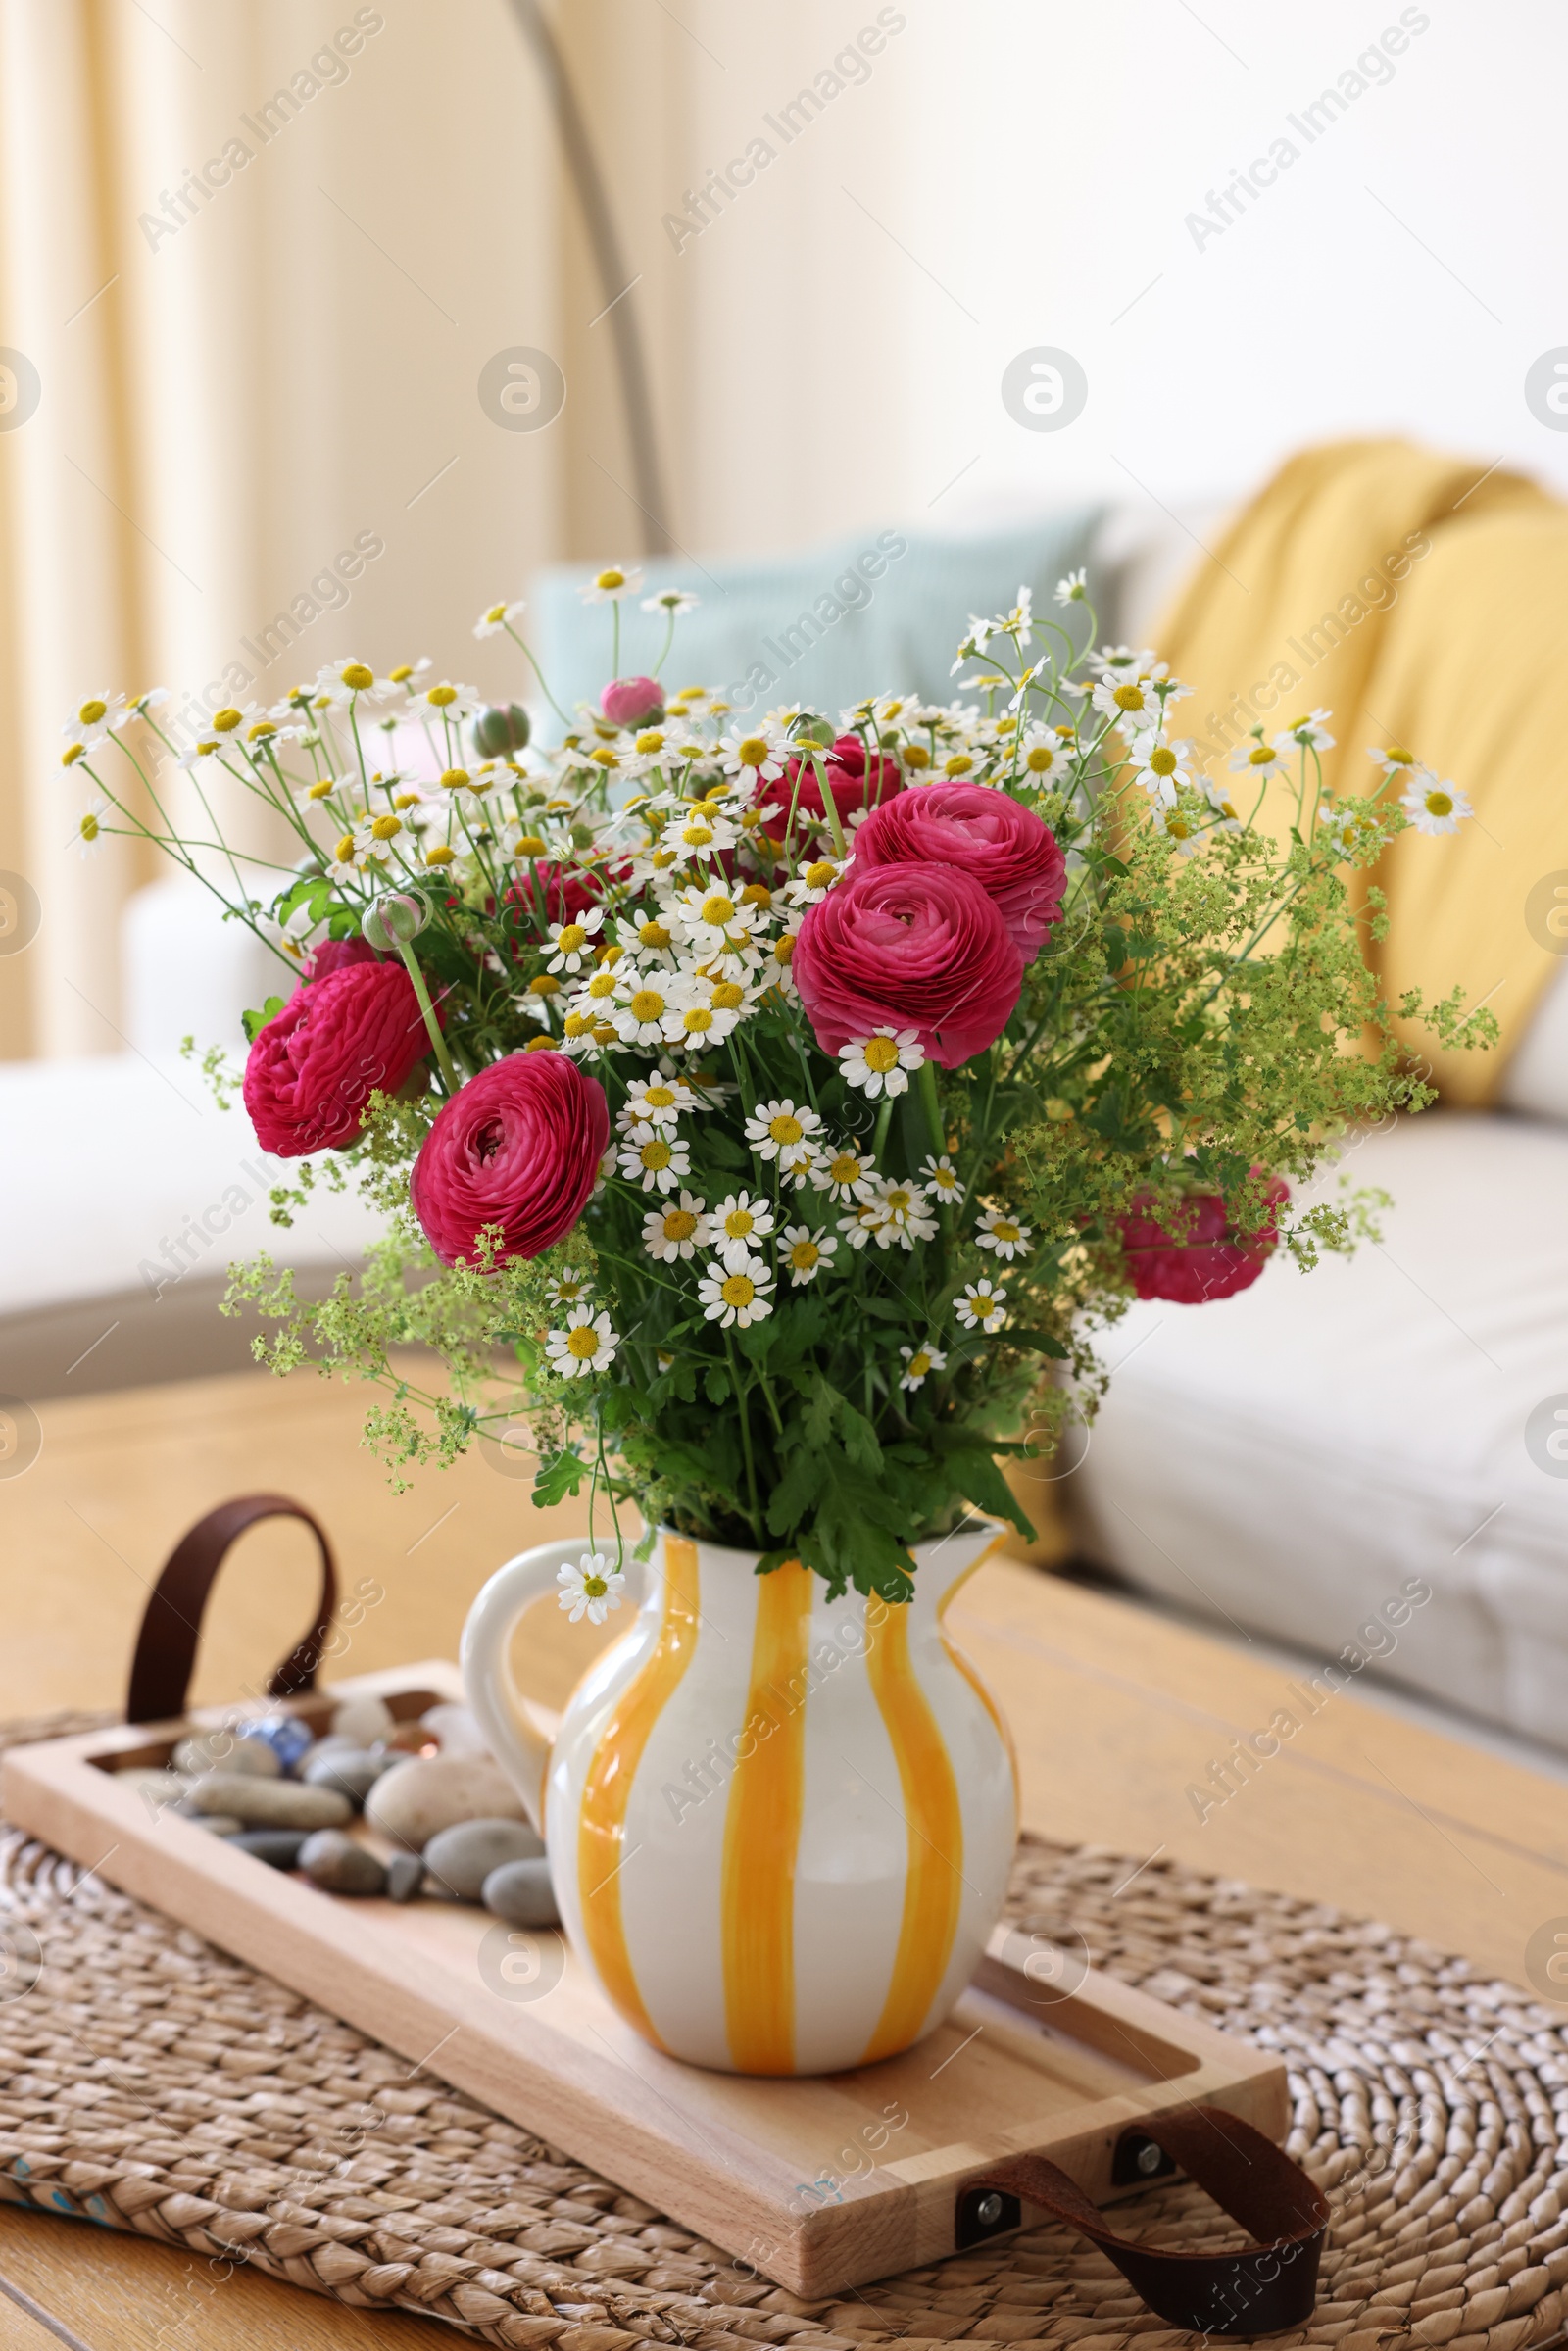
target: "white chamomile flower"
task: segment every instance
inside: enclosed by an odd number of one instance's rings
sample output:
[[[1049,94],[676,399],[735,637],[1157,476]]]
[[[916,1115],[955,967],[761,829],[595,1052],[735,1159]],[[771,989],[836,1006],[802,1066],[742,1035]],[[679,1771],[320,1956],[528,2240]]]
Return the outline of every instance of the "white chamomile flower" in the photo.
[[[329,932],[329,917],[316,918],[310,901],[305,901],[286,918],[280,921],[275,915],[264,914],[258,918],[257,928],[272,946],[295,961],[301,961]]]
[[[871,1154],[860,1154],[846,1146],[829,1151],[811,1171],[811,1181],[816,1190],[827,1193],[833,1200],[845,1204],[861,1202],[869,1199],[876,1186],[875,1163]]]
[[[726,775],[746,777],[751,782],[775,778],[783,773],[786,754],[780,747],[777,733],[764,725],[750,731],[737,730],[720,738],[715,750]]]
[[[1118,679],[1131,675],[1153,675],[1157,658],[1152,648],[1134,649],[1125,645],[1107,645],[1087,658],[1088,665]]]
[[[646,1215],[643,1226],[644,1246],[650,1255],[661,1261],[690,1260],[697,1249],[711,1246],[711,1230],[702,1199],[682,1190],[677,1200]]]
[[[727,1004],[721,1004],[716,1001],[717,991],[700,980],[694,979],[682,984],[669,1033],[669,1042],[683,1046],[688,1052],[699,1053],[724,1041],[739,1021],[739,1009]]]
[[[792,1286],[799,1287],[812,1283],[839,1249],[837,1237],[824,1231],[802,1224],[784,1226],[779,1237],[780,1261],[789,1272]]]
[[[1085,567],[1080,567],[1068,574],[1057,583],[1054,593],[1055,601],[1062,606],[1087,599],[1087,571]]]
[[[1402,773],[1407,776],[1420,766],[1414,754],[1402,745],[1391,745],[1387,747],[1367,747],[1367,756],[1384,770],[1384,781]]]
[[[1239,833],[1245,829],[1231,795],[1231,788],[1224,781],[1202,774],[1199,780],[1210,807],[1220,820],[1215,829],[1222,832]]]
[[[672,905],[700,959],[724,951],[738,934],[750,937],[756,931],[761,910],[721,877],[715,876],[710,886],[686,886],[676,896]]]
[[[928,1376],[945,1368],[947,1359],[945,1352],[928,1342],[919,1348],[913,1349],[907,1346],[901,1346],[899,1351],[906,1366],[899,1382],[901,1389],[911,1392],[917,1391]]]
[[[967,1329],[980,1329],[989,1334],[1004,1327],[1007,1319],[1004,1309],[1006,1291],[997,1287],[985,1276],[979,1282],[965,1285],[964,1291],[955,1301],[955,1312],[961,1325]]]
[[[819,902],[839,879],[841,869],[834,859],[825,855],[818,855],[803,866],[785,891],[786,900],[793,906],[803,907]]]
[[[708,857],[734,847],[740,838],[738,824],[712,801],[706,799],[686,804],[686,814],[678,824],[673,824],[662,837],[664,845],[677,849],[689,858]]]
[[[710,1246],[716,1247],[727,1261],[746,1256],[755,1244],[774,1230],[774,1214],[765,1200],[752,1197],[746,1189],[729,1196],[717,1204],[710,1216]]]
[[[546,1339],[549,1367],[564,1377],[581,1377],[606,1368],[613,1359],[620,1342],[605,1310],[593,1316],[586,1306],[573,1310],[563,1328],[551,1330]]]
[[[644,963],[656,960],[670,968],[674,966],[676,952],[688,940],[685,926],[671,906],[662,906],[653,912],[643,910],[617,923],[617,942],[629,953],[635,954]]]
[[[171,698],[168,688],[156,687],[125,701],[123,697],[114,698],[124,706],[117,715],[111,715],[109,722],[112,731],[120,732],[134,718],[145,718],[150,710],[169,702]],[[275,718],[278,712],[270,713]]]
[[[924,1188],[911,1181],[884,1181],[860,1209],[856,1234],[851,1234],[852,1246],[863,1248],[865,1238],[873,1239],[883,1250],[897,1245],[911,1252],[916,1240],[933,1240],[939,1227],[929,1212]]]
[[[649,613],[663,612],[671,617],[677,617],[699,608],[701,600],[695,593],[680,588],[668,588],[657,592],[642,600],[641,609]]]
[[[961,1196],[963,1189],[962,1181],[950,1156],[945,1153],[939,1156],[929,1154],[923,1163],[921,1172],[926,1182],[926,1189],[940,1201],[956,1202]]]
[[[612,564],[600,571],[591,582],[579,590],[584,604],[592,606],[609,602],[617,603],[636,593],[644,581],[641,567]]]
[[[1163,715],[1163,707],[1152,677],[1145,675],[1108,675],[1094,689],[1091,699],[1095,709],[1134,737],[1159,728]]]
[[[606,1553],[586,1551],[577,1565],[564,1564],[558,1571],[558,1601],[561,1608],[569,1612],[570,1622],[576,1623],[586,1616],[593,1625],[603,1624],[608,1612],[619,1608],[626,1582],[623,1572],[612,1568]]]
[[[1435,836],[1456,832],[1461,821],[1474,813],[1471,804],[1450,782],[1439,781],[1429,770],[1418,769],[1412,774],[1410,787],[1401,797],[1401,805],[1414,828],[1424,834]]]
[[[472,633],[476,639],[483,639],[501,633],[515,623],[527,609],[525,603],[519,600],[510,603],[499,603],[489,607],[474,624]]]
[[[633,1127],[617,1151],[620,1173],[645,1191],[655,1190],[667,1194],[690,1175],[689,1145],[655,1128]]]
[[[556,1275],[546,1288],[546,1301],[552,1309],[558,1311],[573,1308],[586,1302],[592,1292],[588,1275],[568,1265]]]
[[[409,696],[409,714],[427,721],[439,718],[454,724],[471,717],[482,706],[482,699],[474,688],[443,679]]]
[[[601,930],[604,919],[603,906],[593,906],[564,921],[553,923],[549,926],[548,944],[550,955],[545,969],[552,974],[564,972],[575,974],[593,957],[595,935]]]
[[[1152,800],[1167,808],[1175,807],[1179,789],[1193,789],[1194,775],[1188,762],[1192,748],[1188,743],[1163,744],[1152,737],[1143,737],[1134,763],[1134,781],[1146,791]]]
[[[812,1137],[804,1137],[800,1142],[782,1147],[779,1151],[777,1164],[781,1180],[793,1182],[798,1189],[804,1187],[812,1177],[820,1161],[821,1151],[819,1144]]]
[[[126,697],[122,694],[111,696],[106,692],[85,697],[74,714],[60,730],[74,758],[94,749],[109,734],[124,722]],[[63,763],[73,763],[73,757],[68,755]]]
[[[656,1072],[629,1085],[626,1102],[616,1121],[624,1126],[641,1125],[672,1129],[679,1114],[695,1107],[695,1099],[689,1086],[681,1079]]]
[[[1284,729],[1271,738],[1274,747],[1287,755],[1297,747],[1320,752],[1335,747],[1336,740],[1324,724],[1331,714],[1327,708],[1315,708],[1308,712],[1288,721]]]
[[[616,973],[615,1002],[609,1014],[622,1043],[649,1046],[665,1042],[678,1033],[679,1008],[670,975],[660,968],[648,973],[623,966]]]
[[[865,1039],[854,1041],[841,1048],[838,1056],[841,1073],[849,1084],[864,1092],[869,1097],[901,1095],[907,1090],[909,1074],[920,1069],[926,1057],[916,1030],[880,1027]]]
[[[1003,1211],[989,1210],[979,1220],[976,1237],[979,1248],[994,1251],[999,1260],[1008,1260],[1025,1255],[1033,1230]]]
[[[1238,745],[1232,750],[1228,763],[1231,772],[1260,780],[1286,773],[1288,762],[1280,748],[1281,737],[1272,744],[1264,744],[1259,733],[1256,739]]]
[[[76,830],[79,857],[85,859],[99,853],[97,847],[105,833],[104,817],[108,814],[108,803],[98,795],[80,816]]]
[[[1151,812],[1153,829],[1165,838],[1181,857],[1187,857],[1197,854],[1202,845],[1202,831],[1193,817],[1181,808],[1168,808],[1156,804]]]
[[[745,1124],[745,1138],[759,1157],[767,1160],[778,1159],[782,1152],[820,1133],[823,1123],[818,1113],[787,1099],[761,1102]]]
[[[1036,785],[1043,786],[1054,781],[1059,782],[1067,771],[1071,758],[1071,745],[1053,727],[1036,721],[1025,730],[1019,744],[1019,766]]]
[[[743,1329],[773,1312],[772,1274],[762,1257],[745,1253],[723,1259],[699,1285],[698,1296],[707,1319],[717,1321],[725,1328],[735,1325]]]

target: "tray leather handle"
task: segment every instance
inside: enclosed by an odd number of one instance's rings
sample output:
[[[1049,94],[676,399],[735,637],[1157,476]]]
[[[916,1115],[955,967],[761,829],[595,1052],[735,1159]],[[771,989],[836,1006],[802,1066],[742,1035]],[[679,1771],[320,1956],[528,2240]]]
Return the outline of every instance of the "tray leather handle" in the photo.
[[[1155,2314],[1171,2326],[1209,2336],[1247,2338],[1302,2327],[1314,2308],[1318,2269],[1331,2214],[1326,2199],[1304,2171],[1249,2122],[1212,2106],[1193,2105],[1140,2122],[1140,2134],[1152,2140],[1257,2240],[1243,2251],[1219,2254],[1144,2245],[1118,2235],[1068,2174],[1043,2155],[1024,2155],[1004,2161],[963,2183],[966,2204],[978,2191],[997,2191],[1040,2207],[1079,2231],[1102,2251]]]
[[[211,1510],[185,1533],[162,1569],[145,1610],[132,1661],[125,1711],[128,1724],[168,1721],[183,1716],[206,1602],[220,1567],[235,1540],[252,1526],[269,1518],[287,1517],[302,1521],[316,1537],[321,1562],[321,1596],[311,1628],[273,1672],[266,1687],[269,1697],[283,1698],[311,1690],[337,1603],[335,1563],[328,1538],[313,1514],[300,1503],[279,1494],[257,1494],[232,1498]]]

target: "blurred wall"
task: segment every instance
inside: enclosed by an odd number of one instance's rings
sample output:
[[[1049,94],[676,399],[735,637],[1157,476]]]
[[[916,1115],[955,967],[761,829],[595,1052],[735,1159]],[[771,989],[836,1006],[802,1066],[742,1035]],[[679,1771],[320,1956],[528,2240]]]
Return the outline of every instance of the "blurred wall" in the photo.
[[[349,649],[383,666],[417,653],[495,691],[518,681],[505,651],[470,641],[472,613],[559,555],[629,556],[662,522],[702,590],[704,553],[787,546],[884,520],[955,524],[1086,494],[1174,504],[1246,492],[1294,445],[1347,431],[1396,430],[1568,483],[1568,410],[1553,406],[1566,227],[1556,197],[1556,103],[1568,64],[1568,20],[1549,2],[1379,7],[1330,0],[1306,16],[1221,0],[1102,0],[1091,11],[1051,0],[557,0],[554,13],[612,194],[649,362],[668,512],[651,518],[636,498],[604,308],[534,66],[507,0],[0,0],[0,341],[38,368],[36,411],[0,407],[0,868],[22,873],[41,902],[37,939],[0,956],[0,1053],[115,1049],[118,904],[145,864],[110,846],[84,866],[72,837],[84,795],[58,772],[59,725],[83,690],[161,678],[184,697],[240,661],[265,698]],[[486,366],[519,345],[546,351],[565,376],[565,406],[544,430],[511,430],[480,400]],[[265,672],[244,648],[364,533],[379,542],[343,610],[323,612]],[[1082,371],[1083,407],[1068,422],[1003,395],[1007,369],[1045,348]],[[252,154],[177,229],[149,227],[185,177],[238,136]],[[361,46],[292,110],[264,111],[359,21]]]

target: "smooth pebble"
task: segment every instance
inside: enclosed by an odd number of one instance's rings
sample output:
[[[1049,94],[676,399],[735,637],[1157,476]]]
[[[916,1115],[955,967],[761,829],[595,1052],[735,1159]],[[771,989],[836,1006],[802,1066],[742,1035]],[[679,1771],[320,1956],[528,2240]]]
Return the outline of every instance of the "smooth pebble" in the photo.
[[[366,1821],[395,1841],[420,1852],[438,1833],[459,1823],[480,1818],[522,1821],[523,1805],[498,1765],[487,1756],[437,1757],[401,1760],[378,1780],[366,1802]]]
[[[260,1779],[237,1774],[214,1773],[196,1782],[187,1800],[200,1813],[223,1813],[235,1816],[246,1826],[309,1831],[341,1825],[352,1817],[353,1808],[348,1798],[335,1789],[282,1780]]]
[[[239,1737],[223,1730],[184,1739],[174,1750],[173,1768],[195,1778],[218,1770],[270,1778],[279,1776],[282,1766],[276,1751],[265,1741]]]
[[[271,1749],[284,1773],[292,1771],[316,1742],[308,1723],[296,1715],[277,1715],[245,1724],[238,1735],[238,1743],[256,1742]]]
[[[380,1697],[363,1696],[346,1700],[335,1708],[330,1721],[330,1736],[349,1739],[357,1747],[364,1749],[389,1738],[395,1727],[395,1719],[390,1709]]]
[[[386,1894],[394,1902],[408,1902],[417,1895],[424,1884],[425,1866],[421,1856],[406,1851],[399,1851],[391,1856],[386,1865]]]
[[[385,1891],[386,1868],[370,1850],[335,1829],[323,1829],[306,1837],[298,1853],[297,1866],[321,1889],[349,1895],[377,1895]]]
[[[429,1708],[420,1719],[420,1727],[435,1737],[444,1757],[466,1754],[489,1754],[488,1743],[476,1718],[466,1706],[456,1702],[446,1701]]]
[[[299,1830],[268,1829],[241,1830],[227,1838],[234,1847],[278,1870],[291,1870],[296,1866],[301,1849],[307,1841],[307,1833]]]
[[[301,1778],[304,1785],[328,1787],[347,1796],[356,1806],[362,1805],[372,1787],[392,1763],[393,1758],[334,1744],[322,1752],[313,1752],[302,1767]]]
[[[179,1806],[176,1816],[189,1820],[191,1824],[208,1833],[225,1838],[244,1832],[245,1824],[236,1817],[224,1814],[197,1814]]]
[[[542,1857],[513,1861],[492,1871],[483,1882],[481,1896],[485,1910],[516,1926],[539,1928],[557,1927],[560,1923],[548,1861]]]
[[[468,1901],[479,1901],[484,1881],[493,1873],[507,1864],[542,1856],[545,1846],[529,1825],[512,1819],[471,1819],[445,1829],[430,1839],[423,1849],[423,1860],[431,1881],[431,1890]]]

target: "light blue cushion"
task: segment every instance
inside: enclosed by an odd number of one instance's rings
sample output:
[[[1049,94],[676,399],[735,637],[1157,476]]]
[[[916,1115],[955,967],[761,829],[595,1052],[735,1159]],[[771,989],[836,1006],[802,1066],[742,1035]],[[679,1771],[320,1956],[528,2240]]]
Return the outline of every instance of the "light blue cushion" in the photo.
[[[951,537],[869,529],[822,548],[771,559],[660,560],[646,563],[642,589],[622,603],[621,675],[649,672],[663,641],[664,617],[642,612],[641,598],[662,587],[687,587],[702,598],[700,609],[680,618],[662,679],[671,691],[692,683],[722,691],[740,711],[799,703],[832,718],[868,694],[898,691],[946,702],[955,696],[951,666],[971,613],[993,615],[1012,608],[1021,583],[1032,588],[1036,614],[1064,618],[1052,594],[1062,575],[1086,563],[1102,510],[1080,508],[1044,517],[1028,526],[983,536]],[[594,575],[591,566],[556,566],[537,578],[523,628],[564,710],[594,703],[611,674],[612,622],[607,606],[584,607],[579,591]],[[1082,642],[1083,607],[1069,611]]]

